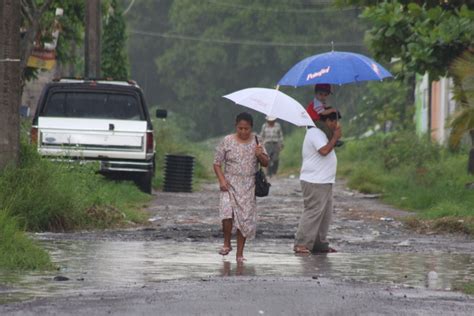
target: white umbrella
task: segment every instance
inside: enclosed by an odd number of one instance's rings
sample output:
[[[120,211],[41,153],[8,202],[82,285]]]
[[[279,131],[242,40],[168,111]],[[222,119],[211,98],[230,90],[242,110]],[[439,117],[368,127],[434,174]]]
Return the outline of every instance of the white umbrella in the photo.
[[[248,88],[222,96],[238,104],[239,104],[270,116],[276,117],[289,122],[298,126],[316,126],[302,105],[297,101],[291,97],[275,89],[261,88]]]

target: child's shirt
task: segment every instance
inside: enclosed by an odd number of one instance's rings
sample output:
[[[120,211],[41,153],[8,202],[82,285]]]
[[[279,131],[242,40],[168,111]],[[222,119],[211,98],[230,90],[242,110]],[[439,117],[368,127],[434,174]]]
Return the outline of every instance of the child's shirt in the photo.
[[[315,98],[314,98],[312,102],[308,105],[307,109],[306,109],[309,115],[313,121],[316,120],[316,121],[320,120],[320,114],[326,109],[326,105],[321,102]]]

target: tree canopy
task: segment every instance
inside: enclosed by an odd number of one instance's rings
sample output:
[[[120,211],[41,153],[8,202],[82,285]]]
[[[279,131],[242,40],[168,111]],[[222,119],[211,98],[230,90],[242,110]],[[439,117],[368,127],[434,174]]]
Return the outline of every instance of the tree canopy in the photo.
[[[126,44],[127,38],[125,21],[122,15],[121,7],[116,0],[111,0],[110,6],[106,15],[103,30],[101,61],[101,72],[103,77],[109,77],[118,80],[125,80],[129,79],[129,69],[128,56],[126,48]]]
[[[401,75],[417,73],[423,74],[427,71],[433,80],[446,75],[450,72],[449,65],[474,43],[474,3],[470,1],[457,0],[449,1],[434,0],[430,1],[412,1],[402,0],[388,1],[354,0],[342,0],[337,2],[347,5],[358,5],[366,7],[361,16],[371,27],[368,31],[366,41],[370,50],[377,59],[388,62],[395,58],[399,59],[402,65]]]
[[[333,41],[335,50],[367,53],[362,42],[364,31],[357,17],[360,12],[353,8],[339,9],[302,0],[292,1],[242,0],[238,1],[203,1],[181,0],[156,2],[138,1],[127,16],[130,23],[130,37],[129,47],[132,58],[132,75],[145,88],[147,96],[152,104],[167,108],[183,118],[188,118],[186,123],[195,139],[218,135],[231,131],[235,114],[246,109],[231,104],[220,96],[246,87],[274,87],[278,81],[293,64],[306,57],[331,50]],[[297,97],[305,105],[312,96],[312,88],[304,89],[285,88],[285,92]],[[263,115],[259,115],[256,122],[263,121]]]

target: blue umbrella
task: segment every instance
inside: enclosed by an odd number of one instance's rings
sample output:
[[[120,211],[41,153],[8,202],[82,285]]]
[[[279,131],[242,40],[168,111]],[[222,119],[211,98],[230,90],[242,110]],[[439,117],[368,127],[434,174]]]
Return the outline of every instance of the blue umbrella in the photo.
[[[295,87],[307,85],[313,85],[319,83],[325,83],[342,85],[343,84],[374,80],[382,80],[388,77],[393,77],[391,73],[375,61],[361,54],[346,52],[331,51],[309,57],[295,64],[279,81],[278,85],[294,86]]]

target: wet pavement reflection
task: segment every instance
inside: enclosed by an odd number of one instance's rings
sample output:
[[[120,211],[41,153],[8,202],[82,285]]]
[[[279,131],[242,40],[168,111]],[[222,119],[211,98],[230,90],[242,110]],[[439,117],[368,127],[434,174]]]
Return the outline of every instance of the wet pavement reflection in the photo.
[[[124,287],[142,287],[148,283],[174,279],[206,279],[211,277],[258,276],[297,276],[318,277],[386,283],[392,285],[446,290],[451,289],[456,285],[474,280],[474,254],[450,253],[362,253],[339,253],[324,255],[297,256],[293,254],[291,240],[255,240],[248,243],[246,250],[247,261],[239,265],[235,261],[235,250],[225,257],[216,254],[220,244],[212,241],[186,242],[178,242],[170,240],[144,241],[41,241],[50,254],[60,270],[46,273],[42,272],[24,273],[0,272],[0,296],[2,302],[49,296],[88,293]],[[53,281],[54,277],[59,275],[67,277],[67,281]]]

